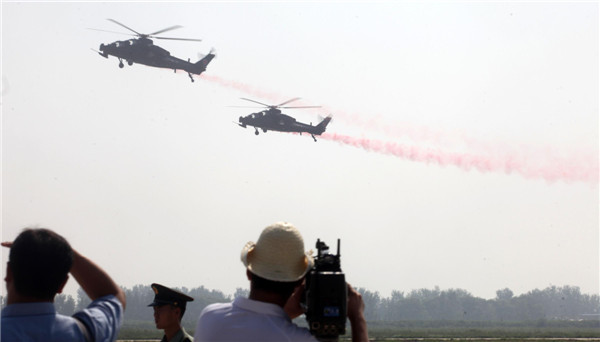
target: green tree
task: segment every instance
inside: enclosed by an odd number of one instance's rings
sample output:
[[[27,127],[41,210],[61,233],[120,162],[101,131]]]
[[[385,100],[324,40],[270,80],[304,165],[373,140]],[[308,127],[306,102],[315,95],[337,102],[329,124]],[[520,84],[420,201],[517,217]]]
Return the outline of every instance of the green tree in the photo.
[[[236,288],[236,290],[233,296],[234,298],[241,297],[247,298],[249,295],[249,291],[248,289],[240,288]]]
[[[383,311],[381,316],[384,321],[398,321],[403,319],[403,309],[402,304],[405,299],[404,292],[394,290],[389,298],[382,299],[382,311]]]
[[[501,301],[509,300],[513,298],[514,294],[513,291],[508,288],[503,288],[505,289],[497,290],[496,293],[496,300]]]
[[[82,288],[78,288],[77,293],[77,302],[75,307],[75,311],[80,311],[86,308],[91,303],[91,299],[90,299]]]
[[[57,312],[61,314],[70,316],[74,314],[75,310],[75,301],[72,296],[63,294],[59,294],[55,296],[54,303]]]
[[[372,292],[367,290],[363,288],[358,288],[357,291],[362,295],[363,301],[365,305],[365,310],[364,312],[366,320],[371,321],[379,320],[380,318],[379,313],[381,309],[381,300],[380,296],[378,292]]]

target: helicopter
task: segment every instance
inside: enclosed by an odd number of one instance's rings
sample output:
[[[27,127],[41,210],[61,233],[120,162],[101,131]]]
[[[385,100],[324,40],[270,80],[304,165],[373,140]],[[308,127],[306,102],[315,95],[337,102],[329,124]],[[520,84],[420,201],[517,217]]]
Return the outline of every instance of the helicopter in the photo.
[[[106,19],[127,29],[136,34],[128,34],[138,37],[133,39],[118,41],[108,44],[101,44],[98,53],[103,57],[107,58],[111,55],[118,58],[120,68],[124,67],[124,60],[130,66],[136,63],[154,67],[172,69],[176,72],[179,69],[187,72],[192,82],[194,82],[192,74],[200,75],[215,56],[213,49],[205,56],[195,63],[191,63],[188,57],[187,61],[171,56],[170,52],[154,44],[150,38],[170,40],[195,41],[202,41],[198,39],[176,38],[158,37],[155,35],[182,27],[178,25],[173,26],[148,34],[143,34],[136,31],[113,19]],[[94,29],[94,30],[105,31],[105,30]]]
[[[240,116],[239,120],[236,124],[244,128],[252,125],[255,129],[255,135],[259,135],[259,127],[265,134],[268,130],[284,132],[288,132],[309,133],[316,143],[315,135],[320,135],[324,132],[332,117],[328,116],[321,121],[318,125],[306,124],[298,121],[294,118],[281,112],[280,108],[284,109],[299,108],[319,108],[319,106],[306,106],[284,107],[287,104],[301,98],[293,98],[277,105],[269,105],[251,99],[241,98],[241,99],[262,105],[268,108],[268,109],[255,113],[250,114],[246,116]]]

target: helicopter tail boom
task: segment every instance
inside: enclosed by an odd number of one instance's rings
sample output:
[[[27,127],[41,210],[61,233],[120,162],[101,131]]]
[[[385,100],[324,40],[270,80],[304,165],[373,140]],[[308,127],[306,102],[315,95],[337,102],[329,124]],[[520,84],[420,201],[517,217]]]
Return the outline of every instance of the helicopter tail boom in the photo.
[[[328,116],[322,120],[315,128],[317,132],[316,134],[320,135],[321,134],[324,132],[325,132],[327,126],[331,120],[333,118],[330,116]]]
[[[212,60],[215,56],[215,54],[211,51],[210,53],[198,61],[198,62],[194,63],[192,73],[197,74],[199,74],[205,71],[207,66]]]

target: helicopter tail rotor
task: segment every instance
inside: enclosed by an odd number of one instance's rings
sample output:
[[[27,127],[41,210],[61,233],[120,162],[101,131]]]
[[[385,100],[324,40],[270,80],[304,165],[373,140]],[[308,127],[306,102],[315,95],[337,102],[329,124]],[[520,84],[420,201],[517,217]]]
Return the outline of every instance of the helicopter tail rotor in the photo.
[[[316,134],[320,135],[321,134],[324,132],[325,132],[327,126],[332,119],[332,117],[333,116],[329,115],[320,122],[316,127]]]

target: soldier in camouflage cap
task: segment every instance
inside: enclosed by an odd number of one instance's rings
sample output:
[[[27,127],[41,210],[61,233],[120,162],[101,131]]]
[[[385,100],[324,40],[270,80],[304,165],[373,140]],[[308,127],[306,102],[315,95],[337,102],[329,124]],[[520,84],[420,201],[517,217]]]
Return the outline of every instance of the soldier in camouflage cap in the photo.
[[[192,342],[193,338],[187,333],[181,325],[181,321],[186,309],[187,302],[195,299],[180,292],[171,289],[162,285],[154,283],[151,286],[155,294],[154,301],[148,305],[154,307],[154,318],[157,329],[163,329],[165,334],[160,342]]]

